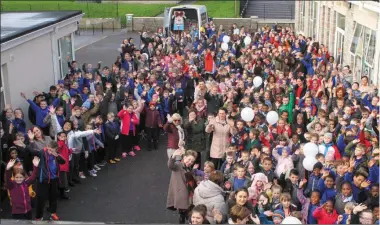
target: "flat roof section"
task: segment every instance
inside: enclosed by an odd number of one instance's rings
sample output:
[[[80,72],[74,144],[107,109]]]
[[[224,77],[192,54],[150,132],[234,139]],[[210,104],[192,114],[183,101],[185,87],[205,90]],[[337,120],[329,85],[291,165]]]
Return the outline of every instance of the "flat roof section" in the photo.
[[[26,12],[1,12],[1,37],[0,42],[1,44],[11,40],[27,34],[40,29],[54,24],[78,15],[82,14],[82,11],[43,11],[37,12],[30,11]]]

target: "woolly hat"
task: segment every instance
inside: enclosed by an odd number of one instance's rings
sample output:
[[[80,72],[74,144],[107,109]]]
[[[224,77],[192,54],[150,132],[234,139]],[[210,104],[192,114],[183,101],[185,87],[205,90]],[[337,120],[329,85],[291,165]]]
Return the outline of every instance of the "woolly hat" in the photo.
[[[155,102],[151,102],[150,101],[149,106],[156,106],[156,103]]]
[[[324,137],[329,137],[331,140],[333,137],[332,133],[326,133],[325,132]]]

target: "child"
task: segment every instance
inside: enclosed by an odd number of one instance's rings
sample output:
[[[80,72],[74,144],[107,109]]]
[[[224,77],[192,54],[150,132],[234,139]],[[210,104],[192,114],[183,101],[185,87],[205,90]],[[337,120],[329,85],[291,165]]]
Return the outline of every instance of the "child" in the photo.
[[[299,187],[297,190],[297,196],[299,200],[302,205],[302,209],[301,211],[303,216],[302,221],[303,223],[308,224],[316,224],[317,222],[313,215],[313,213],[320,205],[320,192],[318,191],[311,191],[310,196],[310,198],[306,198],[303,193],[302,189],[304,185],[307,182],[305,178],[304,180],[300,182]]]
[[[87,140],[89,144],[89,148],[88,151],[85,151],[85,157],[87,160],[87,164],[90,176],[95,177],[97,177],[97,171],[94,167],[95,163],[95,152],[98,147],[104,148],[104,144],[94,135],[96,134],[91,134],[87,136]],[[94,127],[90,124],[89,124],[87,125],[86,126],[86,131],[92,130],[93,128]]]
[[[247,188],[249,185],[249,178],[245,177],[246,171],[244,167],[237,163],[234,165],[234,169],[236,169],[236,175],[235,175],[228,180],[225,185],[226,189],[232,189],[232,191],[236,191],[238,189],[243,187]]]
[[[320,146],[319,144],[319,153],[322,153],[325,157],[327,162],[330,161],[334,161],[340,159],[341,157],[340,153],[337,147],[333,143],[333,137],[332,133],[325,133],[324,135],[323,142]]]
[[[56,215],[57,205],[57,195],[59,179],[59,168],[58,164],[64,164],[65,160],[57,152],[58,145],[56,141],[51,141],[40,153],[40,159],[41,161],[39,169],[40,169],[39,181],[37,184],[37,194],[36,217],[37,222],[42,220],[46,200],[49,200],[50,204],[49,205],[51,215],[51,219],[56,221],[60,218]]]
[[[121,133],[123,152],[123,159],[127,156],[126,152],[129,151],[129,155],[133,157],[137,155],[134,152],[134,150],[138,150],[141,148],[136,148],[137,139],[138,139],[136,131],[136,127],[139,123],[139,119],[133,111],[133,106],[131,105],[126,106],[124,105],[122,110],[118,113],[118,117],[120,118],[121,122]]]
[[[297,206],[291,203],[291,195],[288,193],[282,193],[280,199],[280,204],[278,204],[275,208],[275,210],[280,210],[284,212],[285,217],[290,216],[292,212],[297,211]]]
[[[262,173],[256,173],[252,178],[253,181],[252,182],[251,187],[248,188],[249,193],[249,197],[248,199],[252,201],[252,205],[255,206],[256,206],[258,199],[259,194],[264,191],[264,188],[268,181],[267,177]]]
[[[280,196],[282,192],[282,189],[280,185],[274,185],[271,187],[272,193],[272,197],[271,202],[274,209],[274,206],[280,203]]]
[[[245,143],[247,138],[248,138],[248,132],[245,126],[245,122],[241,120],[238,120],[236,123],[237,133],[231,137],[231,144],[237,147],[238,152],[237,153],[237,157],[240,157],[241,155],[241,151],[245,149],[244,144]]]
[[[260,133],[258,129],[251,129],[249,133],[249,137],[245,140],[245,150],[249,150],[253,148],[254,146],[258,146],[261,145],[259,138]]]
[[[255,169],[254,165],[252,161],[249,161],[247,169],[247,173],[246,176],[250,178],[252,181],[253,176],[257,173],[255,173]]]
[[[290,193],[291,197],[292,203],[296,205],[298,210],[302,209],[301,208],[301,205],[297,197],[297,193],[299,178],[299,172],[295,169],[291,169],[293,170],[290,170],[289,178],[285,179],[285,173],[282,173],[279,179],[279,183],[283,189],[284,192]]]
[[[194,165],[193,170],[194,168],[194,173],[196,177],[200,177],[202,181],[203,180],[208,180],[209,177],[211,173],[215,171],[215,167],[214,163],[210,161],[206,161],[204,164],[204,171],[198,169],[199,165],[198,164]]]
[[[294,168],[294,164],[291,158],[290,154],[290,150],[287,146],[282,148],[282,154],[280,158],[278,151],[278,149],[277,148],[273,149],[273,150],[272,154],[277,161],[278,162],[275,172],[277,176],[281,176],[281,174],[283,171],[287,171],[292,169]]]
[[[350,202],[346,204],[344,208],[345,213],[343,215],[339,215],[338,218],[338,224],[347,224],[347,221],[350,220],[350,216],[355,206],[356,205],[352,202]]]
[[[304,193],[305,193],[305,196],[310,196],[310,193],[313,191],[318,189],[318,183],[321,177],[321,170],[323,167],[322,163],[318,162],[314,165],[313,170],[309,177],[307,187]]]
[[[338,214],[344,214],[345,210],[344,209],[345,205],[350,202],[355,203],[352,193],[352,188],[350,183],[346,181],[345,180],[342,184],[340,189],[337,189],[341,191],[336,195],[335,200],[334,208],[336,209]]]
[[[116,121],[115,120],[115,115],[111,112],[107,114],[107,121],[105,124],[105,132],[106,142],[108,145],[106,152],[106,159],[109,163],[114,164],[120,161],[120,158],[118,158],[119,154],[118,150],[119,146],[120,124]]]
[[[274,173],[272,169],[273,165],[272,160],[270,157],[266,157],[264,158],[263,158],[260,169],[258,172],[262,172],[263,173],[267,176],[268,180],[268,182],[273,182],[277,177],[275,173]]]
[[[27,178],[24,170],[20,169],[14,169],[14,180],[12,180],[12,173],[11,168],[15,165],[16,161],[15,159],[11,159],[8,163],[6,169],[6,188],[10,191],[12,210],[12,215],[13,219],[22,220],[32,220],[32,210],[30,197],[28,189],[28,186],[33,184],[35,180],[38,170],[38,166],[40,161],[38,157],[34,157],[33,162],[33,172],[31,176]]]
[[[59,186],[60,196],[62,199],[69,200],[69,198],[66,193],[68,189],[68,185],[69,165],[69,161],[71,157],[72,151],[72,150],[67,147],[66,143],[67,137],[66,133],[62,132],[61,132],[57,134],[58,142],[57,140],[58,146],[58,152],[62,157],[65,161],[65,163],[59,165],[60,175],[59,173],[60,181]]]
[[[150,101],[149,105],[149,109],[146,110],[145,128],[146,128],[148,139],[148,151],[151,151],[153,147],[154,150],[158,150],[159,132],[159,127],[163,127],[159,111],[156,108],[156,103]]]
[[[249,159],[250,159],[249,156],[249,152],[247,151],[243,151],[241,154],[241,158],[238,159],[238,161],[240,164],[241,165],[247,170],[249,162],[250,162]]]
[[[321,194],[321,202],[323,205],[326,201],[334,199],[337,193],[334,187],[334,179],[333,175],[330,174],[330,171],[326,170],[325,169],[321,178],[318,183],[318,188]]]
[[[227,152],[226,157],[226,159],[222,165],[220,169],[220,170],[224,175],[225,180],[226,180],[230,179],[230,175],[233,171],[234,170],[234,166],[233,166],[235,163],[234,157],[234,152]]]
[[[338,218],[338,215],[336,211],[333,207],[333,201],[331,200],[329,200],[326,202],[321,206],[316,209],[315,210],[313,213],[314,218],[317,220],[317,224],[335,224]]]

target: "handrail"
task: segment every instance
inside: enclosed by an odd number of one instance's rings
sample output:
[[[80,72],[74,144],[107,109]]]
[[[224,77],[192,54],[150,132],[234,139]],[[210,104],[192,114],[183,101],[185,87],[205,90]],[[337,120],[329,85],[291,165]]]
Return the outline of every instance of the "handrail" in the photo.
[[[249,0],[245,0],[245,2],[243,5],[244,5],[242,9],[241,10],[240,17],[243,18],[244,17],[249,4]],[[242,7],[242,5],[241,3],[240,7]],[[244,0],[240,0],[243,1],[244,1]]]

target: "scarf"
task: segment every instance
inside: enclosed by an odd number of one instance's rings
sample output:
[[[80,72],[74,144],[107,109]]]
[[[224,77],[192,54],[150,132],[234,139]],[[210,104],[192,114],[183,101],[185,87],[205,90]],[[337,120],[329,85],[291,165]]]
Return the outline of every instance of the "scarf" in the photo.
[[[189,199],[192,200],[194,193],[195,188],[197,187],[197,183],[194,177],[193,173],[192,168],[187,167],[184,165],[183,164],[183,168],[185,172],[186,185],[189,195]]]
[[[331,143],[326,143],[328,144],[324,143],[325,147],[324,155],[326,158],[326,156],[328,152],[328,148],[333,146],[333,145],[332,141]]]
[[[176,125],[176,127],[178,131],[179,137],[179,141],[178,145],[180,145],[181,141],[184,142],[184,138],[185,136],[184,131],[180,125]]]

